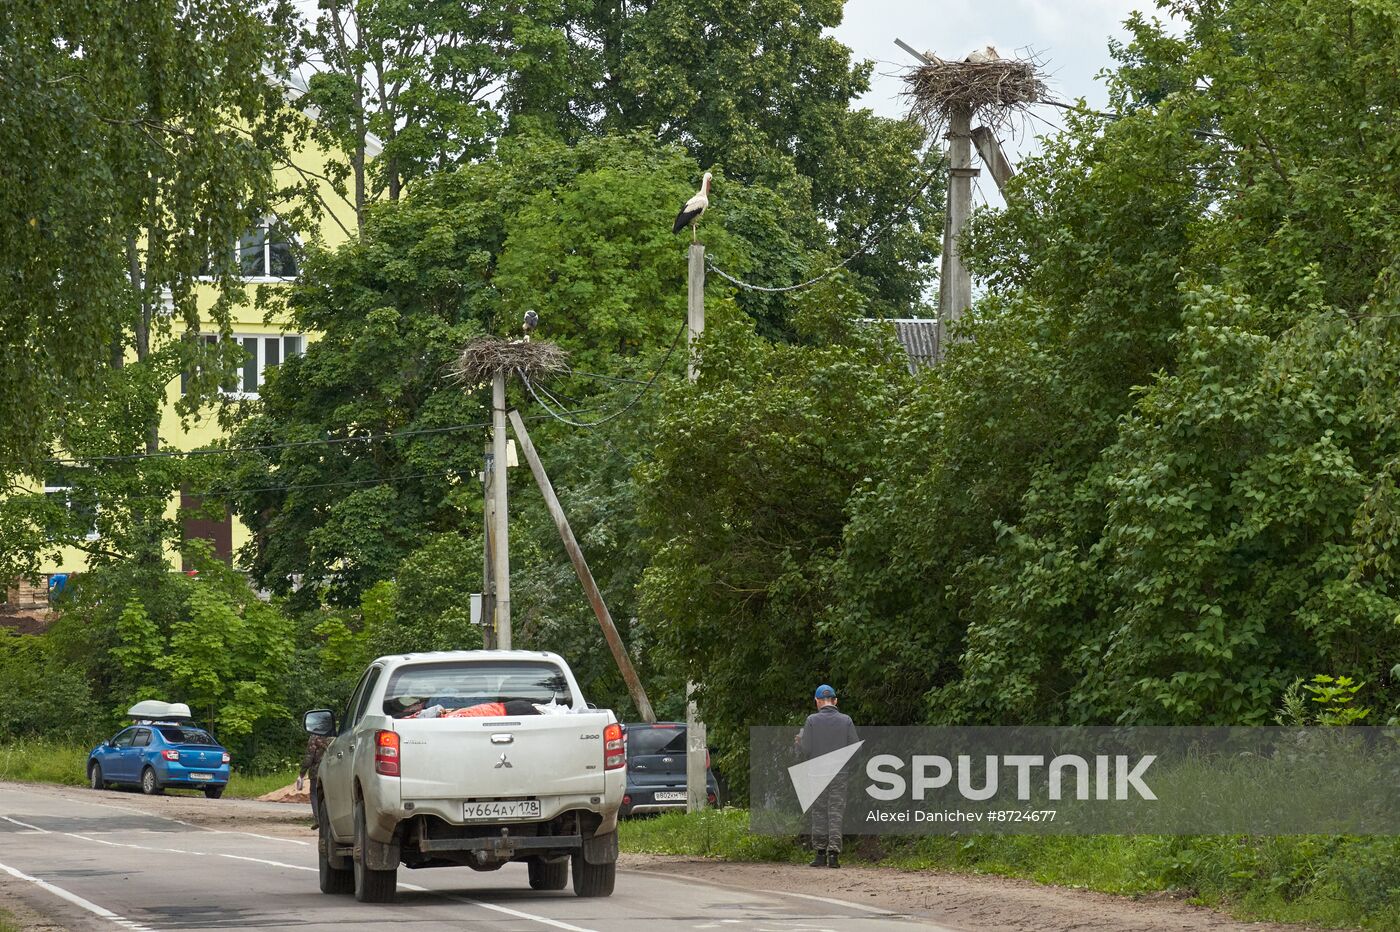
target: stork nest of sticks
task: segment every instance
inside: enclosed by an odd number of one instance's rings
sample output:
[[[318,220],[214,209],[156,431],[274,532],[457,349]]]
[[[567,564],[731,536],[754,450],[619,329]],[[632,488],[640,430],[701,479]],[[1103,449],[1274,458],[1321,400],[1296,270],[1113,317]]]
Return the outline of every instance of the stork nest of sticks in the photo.
[[[988,60],[948,61],[936,58],[933,64],[921,65],[906,74],[904,96],[910,100],[912,114],[934,128],[941,126],[952,112],[966,108],[973,118],[990,125],[998,125],[1045,98],[1047,89],[1034,60],[1014,58],[992,58]]]
[[[512,341],[493,336],[482,336],[474,339],[463,349],[453,369],[453,374],[457,380],[469,386],[478,385],[489,380],[499,371],[516,372],[531,380],[537,380],[566,370],[568,366],[568,354],[555,343],[546,341]]]

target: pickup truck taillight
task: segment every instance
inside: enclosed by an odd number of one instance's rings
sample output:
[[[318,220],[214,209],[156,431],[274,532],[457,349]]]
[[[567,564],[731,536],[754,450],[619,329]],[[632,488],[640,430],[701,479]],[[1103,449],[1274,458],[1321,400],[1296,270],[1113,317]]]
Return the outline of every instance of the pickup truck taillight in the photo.
[[[604,771],[625,768],[626,758],[622,726],[617,723],[607,725],[603,733],[604,739]]]
[[[168,749],[161,752],[163,758],[169,761],[178,761],[180,757],[179,751],[174,749]]]
[[[378,774],[396,777],[400,776],[400,738],[396,732],[384,730],[376,731],[375,744],[375,769]]]

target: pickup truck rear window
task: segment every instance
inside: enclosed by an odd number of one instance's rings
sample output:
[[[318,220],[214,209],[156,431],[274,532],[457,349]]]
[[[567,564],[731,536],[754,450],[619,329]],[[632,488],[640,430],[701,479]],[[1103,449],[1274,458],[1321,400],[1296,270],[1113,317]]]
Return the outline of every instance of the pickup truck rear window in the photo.
[[[563,672],[555,663],[528,661],[491,662],[475,661],[414,664],[397,668],[390,678],[384,696],[384,713],[396,718],[417,717],[426,710],[437,710],[432,716],[489,704],[500,704],[504,709],[491,714],[533,714],[535,704],[572,706],[573,700]]]

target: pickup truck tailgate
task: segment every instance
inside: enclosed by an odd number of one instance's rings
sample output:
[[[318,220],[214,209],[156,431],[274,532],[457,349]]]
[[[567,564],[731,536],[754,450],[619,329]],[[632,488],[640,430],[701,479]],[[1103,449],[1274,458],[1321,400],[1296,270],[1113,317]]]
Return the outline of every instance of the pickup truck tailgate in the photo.
[[[606,712],[577,714],[479,718],[400,719],[393,723],[400,736],[400,792],[404,800],[455,798],[485,799],[600,794],[605,790],[603,734],[610,720]]]

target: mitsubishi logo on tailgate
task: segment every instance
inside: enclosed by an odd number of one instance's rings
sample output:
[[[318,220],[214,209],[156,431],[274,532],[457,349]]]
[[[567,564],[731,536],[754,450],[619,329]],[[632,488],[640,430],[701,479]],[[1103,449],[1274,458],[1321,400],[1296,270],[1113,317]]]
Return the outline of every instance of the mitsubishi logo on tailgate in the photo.
[[[503,752],[498,761],[494,766],[493,769],[500,769],[502,768],[513,769],[513,765],[509,761],[505,752]]]

